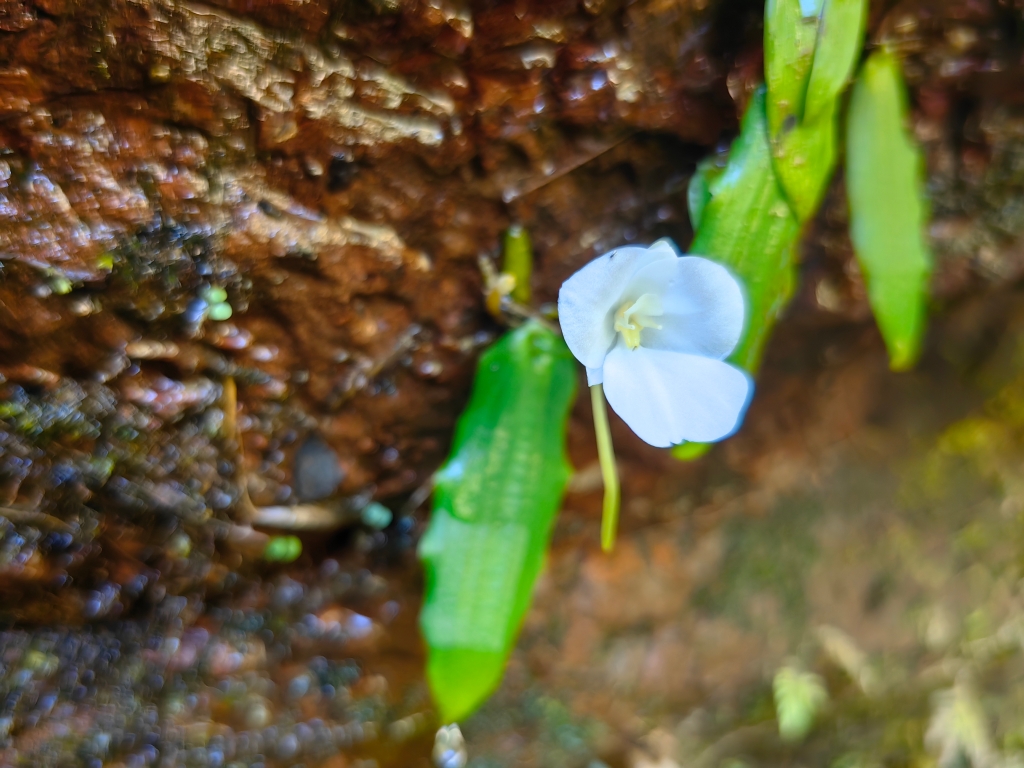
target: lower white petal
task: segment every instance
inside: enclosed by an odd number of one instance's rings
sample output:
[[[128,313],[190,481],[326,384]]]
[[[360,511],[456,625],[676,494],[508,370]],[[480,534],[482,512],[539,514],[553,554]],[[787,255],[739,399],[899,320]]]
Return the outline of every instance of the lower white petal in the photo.
[[[561,287],[558,300],[559,321],[565,341],[576,358],[588,368],[599,368],[615,340],[614,313],[620,304],[623,291],[637,271],[660,260],[676,259],[675,250],[666,242],[660,241],[649,248],[638,246],[625,246],[614,250],[591,261],[565,281]]]
[[[696,355],[642,347],[631,351],[620,341],[607,356],[603,371],[605,393],[612,408],[641,439],[655,447],[666,447],[686,441],[711,442],[725,438],[738,428],[752,392],[752,381],[742,370],[721,361]]]
[[[588,386],[594,386],[603,383],[603,368],[592,368],[588,367],[586,370],[588,382]]]

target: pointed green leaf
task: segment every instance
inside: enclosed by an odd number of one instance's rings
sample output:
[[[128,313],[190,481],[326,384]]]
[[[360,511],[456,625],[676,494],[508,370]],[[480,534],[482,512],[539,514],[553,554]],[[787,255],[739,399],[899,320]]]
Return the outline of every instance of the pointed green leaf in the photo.
[[[726,170],[709,184],[710,197],[700,217],[700,228],[689,250],[692,254],[705,256],[725,264],[740,278],[747,292],[747,327],[744,337],[730,359],[753,373],[757,368],[769,331],[791,295],[795,281],[794,264],[795,247],[799,234],[799,225],[776,179],[769,146],[765,113],[765,95],[762,87],[751,101],[743,121],[740,135],[733,144]]]
[[[819,206],[835,169],[838,126],[835,108],[825,116],[813,121],[800,123],[780,137],[773,148],[776,173],[787,198],[800,221],[806,221],[813,217]]]
[[[835,111],[835,102],[850,81],[862,49],[868,9],[868,0],[825,0],[822,12],[812,67],[808,80],[803,117],[804,121],[814,121],[831,116]]]
[[[499,684],[542,565],[554,520],[571,470],[565,452],[566,424],[576,387],[576,363],[561,337],[532,320],[506,335],[481,356],[470,402],[459,420],[450,456],[436,476],[433,515],[418,550],[426,571],[426,592],[420,623],[428,648],[427,677],[444,722],[459,721],[473,712]]]
[[[701,218],[705,207],[710,200],[710,192],[708,180],[703,163],[698,165],[688,184],[687,195],[688,210],[692,228],[696,231],[699,229]]]
[[[836,160],[838,100],[850,77],[862,47],[868,0],[824,0],[818,17],[813,20],[815,38],[811,42],[809,59],[803,56],[811,21],[800,18],[800,4],[794,0],[778,0],[766,6],[766,79],[768,83],[767,111],[776,170],[781,184],[799,219],[804,221],[814,216],[832,176]]]
[[[767,117],[770,137],[780,137],[783,132],[796,126],[802,118],[808,77],[812,66],[818,29],[821,0],[814,2],[795,0],[767,0],[765,7],[764,63],[766,84],[768,89]]]
[[[720,165],[717,157],[713,155],[701,161],[698,165],[688,184],[687,195],[688,210],[692,227],[695,232],[699,229],[704,209],[711,198],[710,184],[724,171],[724,166]]]
[[[933,260],[924,236],[928,213],[922,191],[923,163],[919,150],[906,131],[907,97],[899,62],[891,53],[880,50],[873,54],[864,65],[854,87],[847,123],[847,186],[851,216],[851,233],[855,251],[867,284],[870,303],[889,352],[890,364],[895,371],[909,368],[917,359],[926,323],[926,290]]]

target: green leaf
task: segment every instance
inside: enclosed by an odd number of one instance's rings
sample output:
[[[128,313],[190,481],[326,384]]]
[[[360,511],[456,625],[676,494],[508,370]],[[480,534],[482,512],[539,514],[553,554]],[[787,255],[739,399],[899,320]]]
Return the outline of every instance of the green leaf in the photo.
[[[683,462],[694,461],[706,455],[714,445],[713,443],[687,442],[674,446],[671,450],[673,457]]]
[[[700,227],[689,250],[692,254],[705,256],[728,266],[741,280],[747,292],[747,326],[745,335],[729,359],[752,372],[756,371],[771,328],[790,297],[795,283],[794,258],[800,227],[775,176],[768,139],[764,88],[757,91],[744,117],[740,135],[733,144],[726,170],[709,184],[710,198],[700,216]]]
[[[785,742],[800,742],[809,734],[818,713],[828,699],[827,692],[820,677],[812,673],[801,671],[788,666],[780,669],[776,674],[773,681],[773,689],[777,719],[780,736]]]
[[[427,677],[444,722],[459,721],[473,712],[499,684],[543,562],[553,523],[571,470],[565,453],[566,423],[576,388],[576,364],[563,339],[533,320],[506,335],[481,356],[470,402],[459,420],[450,457],[436,476],[434,511],[419,551],[426,573],[426,595],[420,623],[428,648]]]
[[[794,264],[801,223],[813,216],[832,176],[837,156],[839,99],[862,47],[867,0],[768,0],[765,9],[765,86],[752,98],[724,172],[716,173],[708,160],[701,164],[691,181],[688,196],[691,218],[698,231],[689,251],[712,258],[729,266],[744,283],[748,293],[748,326],[745,336],[730,359],[754,373],[772,326],[790,297],[795,283]]]
[[[807,122],[831,117],[835,110],[836,101],[851,79],[862,49],[868,9],[868,0],[824,0],[812,67],[807,84],[803,118]]]
[[[821,1],[811,2],[796,0],[767,0],[765,8],[764,64],[766,84],[770,95],[766,109],[770,136],[779,138],[787,128],[795,127],[802,119],[808,78],[812,67],[819,24]]]
[[[851,234],[855,251],[867,284],[869,299],[889,354],[891,367],[896,370],[908,369],[917,360],[926,323],[926,291],[933,260],[924,235],[928,214],[922,191],[923,163],[918,148],[906,131],[907,97],[899,62],[890,52],[879,50],[867,60],[854,86],[847,123],[847,186],[851,217]]]
[[[837,156],[838,100],[850,77],[862,47],[868,0],[824,0],[819,16],[809,19],[802,17],[799,0],[777,0],[766,5],[766,79],[768,83],[767,113],[776,171],[790,203],[801,221],[812,218],[818,207],[834,171]],[[812,29],[815,36],[807,43]]]
[[[778,139],[773,149],[777,175],[788,199],[801,223],[813,217],[819,206],[833,174],[837,157],[837,111],[834,107],[826,116],[814,121],[798,124]]]
[[[696,232],[699,228],[704,209],[711,198],[710,184],[723,172],[724,167],[720,165],[716,156],[711,156],[698,163],[697,167],[688,184],[687,196],[688,210],[692,227]]]

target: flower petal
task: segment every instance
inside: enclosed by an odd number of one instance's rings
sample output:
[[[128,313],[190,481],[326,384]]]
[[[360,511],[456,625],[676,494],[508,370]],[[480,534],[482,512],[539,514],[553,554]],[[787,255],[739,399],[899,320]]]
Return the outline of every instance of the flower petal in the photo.
[[[677,258],[674,248],[664,239],[649,247],[629,246],[619,248],[594,259],[564,282],[560,289],[558,302],[559,320],[565,341],[576,358],[588,368],[600,368],[606,355],[615,341],[614,312],[620,304],[623,291],[637,271],[651,264]]]
[[[699,256],[686,256],[671,261],[665,260],[649,264],[634,275],[623,296],[623,300],[634,300],[646,293],[654,293],[661,297],[663,314],[656,318],[662,329],[647,328],[642,332],[641,343],[644,347],[681,352],[722,359],[729,355],[738,343],[744,329],[745,305],[743,292],[738,282],[724,266]]]
[[[648,248],[649,251],[654,251],[663,252],[666,256],[671,255],[677,257],[681,255],[677,247],[671,238],[666,237],[658,240],[651,244]]]
[[[738,428],[752,392],[752,381],[743,371],[726,363],[707,357],[642,347],[631,351],[620,341],[607,356],[603,372],[605,393],[612,408],[641,439],[655,447],[666,447],[686,441],[709,442],[723,439]]]

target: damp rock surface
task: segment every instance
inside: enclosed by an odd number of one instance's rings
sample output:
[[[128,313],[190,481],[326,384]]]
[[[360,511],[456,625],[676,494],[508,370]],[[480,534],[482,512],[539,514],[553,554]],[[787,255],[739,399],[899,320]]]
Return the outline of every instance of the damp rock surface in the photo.
[[[555,301],[559,284],[589,259],[625,242],[690,241],[685,188],[698,159],[726,148],[759,73],[762,6],[743,0],[423,1],[15,0],[0,3],[0,756],[10,765],[220,765],[429,766],[437,723],[425,688],[416,618],[421,585],[413,550],[427,513],[405,508],[443,459],[479,353],[501,330],[484,311],[477,257],[497,254],[502,232],[513,222],[528,228],[537,253],[532,292],[539,303]],[[900,54],[911,90],[912,127],[926,154],[937,319],[921,371],[901,378],[889,374],[851,251],[840,179],[805,239],[801,287],[771,347],[747,427],[703,460],[684,465],[641,445],[618,421],[613,425],[626,483],[622,534],[614,556],[599,554],[593,439],[585,402],[573,414],[570,450],[579,475],[560,519],[550,566],[501,692],[462,729],[470,765],[613,766],[756,764],[908,764],[966,754],[981,768],[1014,759],[1024,740],[1015,693],[998,681],[1019,680],[1018,485],[1019,280],[1024,268],[1024,109],[1018,89],[1024,52],[1019,3],[991,0],[873,3],[868,38]],[[832,703],[802,752],[778,743],[770,698],[771,674],[794,659],[824,675]],[[303,555],[292,565],[270,565],[262,555],[280,526],[300,537]],[[978,711],[977,745],[949,742],[948,717]]]

